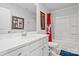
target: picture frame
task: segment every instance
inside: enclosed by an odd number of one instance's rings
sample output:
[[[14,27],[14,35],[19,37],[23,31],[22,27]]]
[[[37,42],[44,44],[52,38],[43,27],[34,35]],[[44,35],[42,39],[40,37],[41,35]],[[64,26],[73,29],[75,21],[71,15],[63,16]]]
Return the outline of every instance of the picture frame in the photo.
[[[16,16],[12,16],[12,29],[24,29],[24,18],[18,17]]]
[[[41,10],[40,12],[40,16],[41,24],[41,30],[45,30],[45,12],[44,14]]]

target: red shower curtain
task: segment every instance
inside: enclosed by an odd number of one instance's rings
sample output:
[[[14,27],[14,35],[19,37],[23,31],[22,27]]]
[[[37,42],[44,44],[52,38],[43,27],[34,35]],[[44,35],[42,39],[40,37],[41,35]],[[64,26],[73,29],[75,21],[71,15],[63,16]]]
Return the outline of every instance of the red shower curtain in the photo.
[[[47,32],[49,41],[48,39],[48,41],[51,42],[52,42],[52,32],[51,21],[51,13],[48,13],[47,16]]]

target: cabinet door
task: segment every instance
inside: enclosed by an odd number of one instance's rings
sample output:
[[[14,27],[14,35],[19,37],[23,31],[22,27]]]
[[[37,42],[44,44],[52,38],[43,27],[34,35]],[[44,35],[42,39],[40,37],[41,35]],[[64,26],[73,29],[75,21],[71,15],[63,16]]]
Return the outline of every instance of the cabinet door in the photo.
[[[48,56],[49,54],[49,49],[48,44],[45,44],[43,48],[42,47],[42,52],[43,56]]]
[[[31,52],[30,51],[30,56],[42,56],[42,48],[37,48],[37,49]]]
[[[21,56],[29,56],[29,48],[30,50],[29,46],[25,46],[21,48],[20,51],[22,52]]]

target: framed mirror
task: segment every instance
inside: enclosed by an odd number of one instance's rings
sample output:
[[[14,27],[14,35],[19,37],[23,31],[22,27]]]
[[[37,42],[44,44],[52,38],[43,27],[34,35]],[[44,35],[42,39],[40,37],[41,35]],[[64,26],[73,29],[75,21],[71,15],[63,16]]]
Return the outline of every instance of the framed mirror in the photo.
[[[41,30],[45,30],[45,13],[44,13],[40,11],[40,15],[41,25]]]

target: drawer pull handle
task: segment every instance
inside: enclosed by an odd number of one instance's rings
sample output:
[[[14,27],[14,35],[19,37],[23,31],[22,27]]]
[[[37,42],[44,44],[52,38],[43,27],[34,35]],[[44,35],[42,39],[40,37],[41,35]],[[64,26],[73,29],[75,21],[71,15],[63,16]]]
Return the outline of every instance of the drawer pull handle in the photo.
[[[22,53],[21,52],[17,55],[20,56]]]

